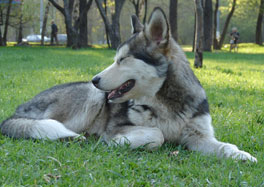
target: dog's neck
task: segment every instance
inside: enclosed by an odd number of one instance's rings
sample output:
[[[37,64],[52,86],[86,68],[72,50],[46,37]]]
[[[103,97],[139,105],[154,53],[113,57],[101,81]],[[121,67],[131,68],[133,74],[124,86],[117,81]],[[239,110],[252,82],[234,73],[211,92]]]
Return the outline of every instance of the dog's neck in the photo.
[[[194,105],[201,100],[199,96],[206,97],[203,89],[198,80],[191,69],[188,61],[184,53],[178,44],[173,40],[171,40],[170,45],[171,49],[168,54],[168,58],[170,61],[169,66],[167,72],[166,80],[164,82],[162,86],[155,96],[157,100],[162,101],[169,109],[174,110],[171,112],[181,112],[185,110],[186,104],[191,106]]]

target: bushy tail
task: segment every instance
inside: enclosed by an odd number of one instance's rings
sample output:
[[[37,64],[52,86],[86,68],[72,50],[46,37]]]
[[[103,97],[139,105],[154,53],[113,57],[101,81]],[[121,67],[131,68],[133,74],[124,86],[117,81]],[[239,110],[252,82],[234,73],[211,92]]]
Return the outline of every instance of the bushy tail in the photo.
[[[32,119],[11,117],[3,122],[0,126],[1,133],[10,137],[17,138],[25,138],[42,139],[46,139],[55,140],[60,138],[73,137],[79,136],[80,135],[76,133],[66,128],[65,128],[63,124],[55,120],[49,119],[41,119],[43,120]]]

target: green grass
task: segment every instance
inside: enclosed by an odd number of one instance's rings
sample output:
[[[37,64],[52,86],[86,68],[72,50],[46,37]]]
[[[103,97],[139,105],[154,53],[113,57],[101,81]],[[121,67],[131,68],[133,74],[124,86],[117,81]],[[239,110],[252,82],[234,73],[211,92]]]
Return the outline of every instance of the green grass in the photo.
[[[30,186],[34,185],[41,186],[53,185],[60,186],[176,186],[264,186],[264,48],[249,44],[240,44],[239,53],[230,53],[226,50],[204,54],[204,68],[194,70],[206,90],[209,100],[216,136],[220,140],[236,144],[240,148],[251,153],[258,159],[258,163],[236,161],[229,159],[219,159],[213,156],[204,156],[196,152],[191,152],[167,143],[155,152],[148,152],[140,149],[132,150],[126,147],[109,147],[92,137],[85,141],[53,141],[14,140],[0,135],[0,185],[7,186]],[[41,91],[57,84],[68,82],[90,80],[96,74],[112,63],[115,52],[107,49],[90,49],[74,50],[57,47],[8,47],[0,49],[0,122],[10,116],[18,105],[28,100]],[[188,58],[193,65],[193,53],[187,52]],[[173,157],[170,153],[179,149],[179,154]]]

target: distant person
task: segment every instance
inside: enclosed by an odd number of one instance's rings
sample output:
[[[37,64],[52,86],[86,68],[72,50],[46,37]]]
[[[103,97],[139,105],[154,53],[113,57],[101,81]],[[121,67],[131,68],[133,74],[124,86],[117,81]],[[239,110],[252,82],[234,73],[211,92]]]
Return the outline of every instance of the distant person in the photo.
[[[58,31],[57,25],[53,22],[55,21],[52,21],[51,24],[51,45],[53,45],[53,39],[55,39],[57,46],[59,44],[58,41],[57,35]]]
[[[233,27],[231,32],[230,35],[231,38],[230,43],[230,53],[233,48],[235,52],[236,49],[238,52],[238,44],[239,36],[240,38],[239,32],[238,32],[236,27]]]

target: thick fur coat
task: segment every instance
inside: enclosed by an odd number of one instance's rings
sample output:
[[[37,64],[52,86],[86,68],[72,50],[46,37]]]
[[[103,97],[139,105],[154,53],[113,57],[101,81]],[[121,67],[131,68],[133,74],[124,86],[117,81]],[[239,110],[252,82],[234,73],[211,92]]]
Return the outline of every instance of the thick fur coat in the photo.
[[[256,162],[255,158],[248,153],[240,150],[234,145],[216,140],[212,126],[206,94],[199,81],[194,74],[184,53],[177,43],[171,38],[168,23],[164,12],[159,8],[155,8],[145,26],[141,24],[136,16],[132,16],[132,36],[118,48],[113,64],[93,78],[92,82],[73,83],[56,86],[41,93],[30,101],[18,107],[14,115],[2,123],[0,127],[3,134],[16,138],[34,138],[55,139],[67,137],[77,137],[81,132],[101,136],[109,144],[117,144],[121,145],[128,144],[133,148],[144,146],[148,149],[153,149],[161,146],[165,141],[172,142],[186,146],[190,150],[199,151],[206,154],[215,154],[220,157],[231,157],[235,159],[249,160]]]

